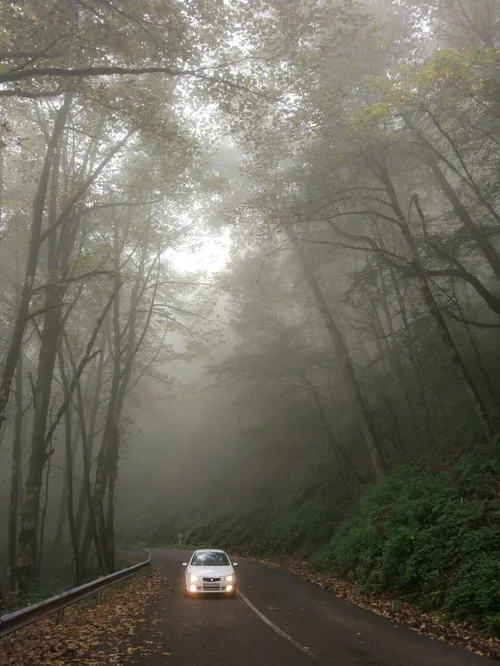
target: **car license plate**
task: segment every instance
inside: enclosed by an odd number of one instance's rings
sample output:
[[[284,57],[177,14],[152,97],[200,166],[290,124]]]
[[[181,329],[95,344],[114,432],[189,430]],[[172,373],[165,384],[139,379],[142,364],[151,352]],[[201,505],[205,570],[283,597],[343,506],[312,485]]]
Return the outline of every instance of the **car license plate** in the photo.
[[[218,588],[220,587],[220,583],[216,582],[217,583],[204,583],[204,588]]]

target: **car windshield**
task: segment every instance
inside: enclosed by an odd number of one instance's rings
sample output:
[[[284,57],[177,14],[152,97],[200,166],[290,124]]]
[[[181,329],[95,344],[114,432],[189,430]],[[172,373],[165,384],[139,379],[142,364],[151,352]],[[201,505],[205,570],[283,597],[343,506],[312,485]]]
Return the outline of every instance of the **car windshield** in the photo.
[[[215,552],[203,552],[195,553],[192,558],[191,562],[191,566],[229,566],[230,564],[228,558],[226,554],[222,552]]]

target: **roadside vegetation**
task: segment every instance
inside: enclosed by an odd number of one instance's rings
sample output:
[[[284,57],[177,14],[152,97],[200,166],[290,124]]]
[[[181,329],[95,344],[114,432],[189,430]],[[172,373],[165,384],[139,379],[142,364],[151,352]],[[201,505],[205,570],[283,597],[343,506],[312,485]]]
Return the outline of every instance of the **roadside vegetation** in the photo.
[[[185,537],[187,547],[219,546],[240,554],[279,564],[354,602],[392,617],[418,629],[424,623],[423,629],[459,642],[471,643],[475,648],[498,650],[498,645],[474,642],[474,637],[498,637],[500,630],[499,580],[500,573],[500,445],[496,440],[494,447],[479,444],[457,454],[456,446],[448,446],[438,452],[401,461],[377,483],[368,487],[346,512],[345,520],[339,521],[339,508],[327,484],[310,495],[311,488],[307,486],[278,507],[221,515],[215,520],[205,519],[192,523]],[[151,540],[158,545],[173,543],[173,537],[160,533],[151,534]],[[393,606],[387,603],[390,598],[400,604]],[[455,627],[455,635],[449,635],[450,627]]]
[[[115,543],[165,545],[182,538],[193,547],[208,544],[279,561],[307,562],[311,575],[338,577],[377,604],[387,598],[467,625],[486,638],[500,632],[500,351],[500,6],[497,0],[306,0],[167,2],[124,0],[43,0],[0,4],[0,605],[10,606],[61,576],[68,586],[117,568]],[[200,265],[213,243],[221,270],[204,272]]]

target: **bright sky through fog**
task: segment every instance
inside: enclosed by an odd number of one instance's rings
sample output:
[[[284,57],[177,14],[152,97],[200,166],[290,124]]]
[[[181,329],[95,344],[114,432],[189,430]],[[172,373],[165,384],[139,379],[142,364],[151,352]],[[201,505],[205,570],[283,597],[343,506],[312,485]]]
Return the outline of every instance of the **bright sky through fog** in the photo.
[[[228,230],[220,234],[220,237],[215,239],[211,236],[200,234],[197,238],[196,243],[191,242],[177,247],[166,253],[175,270],[181,273],[191,273],[195,272],[206,273],[214,273],[224,269],[228,256],[230,248],[230,235]]]
[[[241,175],[238,169],[239,151],[228,136],[224,118],[219,114],[216,103],[200,102],[193,97],[189,80],[185,79],[178,82],[177,89],[179,96],[179,112],[183,122],[189,125],[192,133],[202,144],[209,138],[213,144],[220,144],[212,155],[214,172],[232,182],[231,194],[234,198],[236,188],[241,187]],[[211,215],[216,215],[221,202],[217,195],[213,195],[212,202],[213,209],[207,212],[207,202],[200,199],[192,204],[191,212],[180,215],[179,219],[187,221],[196,219],[197,223],[194,237],[188,238],[184,244],[180,243],[164,254],[178,273],[215,273],[225,269],[230,252],[231,240],[229,229],[223,230],[216,236],[203,232],[203,225],[207,223]],[[234,58],[250,55],[252,48],[241,32],[233,35],[228,35]],[[239,68],[241,72],[245,72],[245,63],[241,61]],[[208,59],[204,66],[217,63]]]

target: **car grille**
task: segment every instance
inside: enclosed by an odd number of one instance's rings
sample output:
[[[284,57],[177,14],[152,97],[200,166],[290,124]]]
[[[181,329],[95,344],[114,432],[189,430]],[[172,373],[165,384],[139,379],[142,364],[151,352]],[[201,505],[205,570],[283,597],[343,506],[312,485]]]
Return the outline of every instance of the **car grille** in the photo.
[[[218,578],[203,578],[203,582],[220,582],[221,578],[220,577]]]

